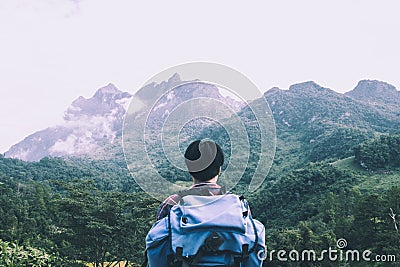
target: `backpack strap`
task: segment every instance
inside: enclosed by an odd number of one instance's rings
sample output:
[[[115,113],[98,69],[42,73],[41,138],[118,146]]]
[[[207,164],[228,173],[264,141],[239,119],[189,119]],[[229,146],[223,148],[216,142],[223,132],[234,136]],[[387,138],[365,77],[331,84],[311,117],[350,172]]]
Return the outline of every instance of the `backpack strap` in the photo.
[[[208,253],[217,252],[219,247],[226,241],[216,232],[212,232],[210,236],[206,239],[204,243],[194,257],[192,263],[190,264],[197,264],[197,263],[202,256]]]
[[[179,265],[176,265],[174,253],[172,245],[172,233],[171,222],[170,217],[171,209],[170,209],[167,216],[168,222],[168,241],[169,243],[170,253],[168,256],[167,260],[169,264],[169,266],[173,266],[180,267]]]
[[[252,217],[251,212],[249,212],[248,202],[247,201],[243,195],[239,196],[239,199],[243,204],[246,208],[246,211],[243,212],[243,217],[247,217],[248,216],[250,221],[252,225],[253,230],[255,235],[255,239],[254,244],[250,250],[248,250],[248,254],[249,254],[255,251],[257,247],[259,239],[257,229],[255,225],[255,223]]]
[[[251,253],[255,251],[257,247],[259,239],[257,230],[253,219],[251,215],[250,216],[249,218],[252,224],[255,236],[255,239],[253,247],[249,250],[249,253]]]
[[[144,253],[144,260],[141,266],[142,267],[148,267],[148,263],[147,248]]]
[[[198,252],[191,258],[187,258],[183,257],[183,247],[176,247],[176,258],[172,266],[175,267],[193,267],[197,266],[198,262],[204,255],[222,252],[217,250],[222,244],[225,240],[216,232],[213,232],[205,241],[203,245],[200,247]],[[242,244],[242,252],[241,256],[237,256],[237,255],[233,257],[234,261],[234,265],[224,265],[224,267],[241,267],[243,263],[249,256],[248,251],[248,244]]]

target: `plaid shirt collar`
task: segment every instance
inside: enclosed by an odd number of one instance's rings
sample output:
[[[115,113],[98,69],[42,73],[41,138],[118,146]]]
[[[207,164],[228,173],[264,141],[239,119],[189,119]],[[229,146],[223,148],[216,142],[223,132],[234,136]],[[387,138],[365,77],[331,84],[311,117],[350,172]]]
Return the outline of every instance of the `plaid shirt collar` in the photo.
[[[216,188],[221,188],[221,186],[215,183],[209,182],[202,182],[200,183],[194,184],[190,187],[189,187],[188,191],[189,190],[193,188],[204,187],[214,188],[218,189]]]

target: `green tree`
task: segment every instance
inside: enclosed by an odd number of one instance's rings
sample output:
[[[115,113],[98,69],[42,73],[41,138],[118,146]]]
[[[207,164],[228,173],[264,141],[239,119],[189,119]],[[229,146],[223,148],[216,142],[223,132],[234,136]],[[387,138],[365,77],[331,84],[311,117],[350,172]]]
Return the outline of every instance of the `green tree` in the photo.
[[[144,194],[137,193],[107,192],[101,191],[95,188],[93,183],[78,181],[65,185],[66,195],[55,197],[54,202],[57,207],[58,215],[56,227],[59,231],[58,239],[63,252],[62,255],[69,259],[77,261],[82,260],[88,262],[93,262],[94,266],[104,266],[104,262],[118,262],[122,261],[133,262],[137,262],[141,260],[144,252],[144,243],[147,232],[154,221],[156,208],[158,204],[155,200]]]

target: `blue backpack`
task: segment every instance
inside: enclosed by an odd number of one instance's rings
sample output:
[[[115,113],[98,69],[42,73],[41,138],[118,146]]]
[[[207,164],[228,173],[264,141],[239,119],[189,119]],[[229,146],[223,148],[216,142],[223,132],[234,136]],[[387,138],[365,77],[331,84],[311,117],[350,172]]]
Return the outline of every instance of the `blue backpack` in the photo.
[[[172,207],[168,216],[156,222],[150,230],[146,238],[146,256],[147,260],[143,266],[156,267],[186,267],[209,266],[242,267],[262,267],[262,259],[265,248],[265,229],[262,223],[252,218],[247,202],[244,198],[233,194],[225,195],[209,196],[189,195],[183,196],[179,204]]]

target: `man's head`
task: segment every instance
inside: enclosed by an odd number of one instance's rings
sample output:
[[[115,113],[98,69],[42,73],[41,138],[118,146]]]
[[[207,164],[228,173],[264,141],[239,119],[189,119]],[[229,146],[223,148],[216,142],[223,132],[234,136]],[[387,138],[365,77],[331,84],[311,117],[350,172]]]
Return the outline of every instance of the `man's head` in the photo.
[[[207,181],[219,175],[222,166],[224,162],[224,155],[222,150],[220,146],[214,142],[209,140],[198,140],[191,143],[186,150],[184,155],[185,157],[185,162],[192,177],[201,182]]]

